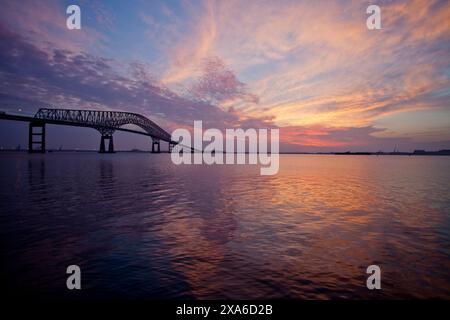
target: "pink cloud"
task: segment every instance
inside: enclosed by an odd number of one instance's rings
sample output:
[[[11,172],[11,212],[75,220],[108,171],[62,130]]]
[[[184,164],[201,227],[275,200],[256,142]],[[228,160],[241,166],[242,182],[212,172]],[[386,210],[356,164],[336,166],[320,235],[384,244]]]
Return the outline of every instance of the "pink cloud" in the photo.
[[[211,57],[204,60],[201,69],[202,70],[200,78],[194,82],[189,91],[193,96],[195,98],[206,101],[210,103],[219,104],[222,102],[239,99],[252,103],[258,103],[258,98],[256,95],[248,93],[245,84],[238,80],[234,72],[229,69],[222,60],[217,57]]]
[[[100,32],[85,25],[83,25],[81,30],[68,30],[66,26],[66,8],[59,2],[55,0],[46,1],[44,6],[41,2],[28,0],[20,1],[13,1],[7,0],[2,2],[2,9],[0,13],[0,18],[3,23],[29,39],[31,41],[42,49],[49,50],[56,48],[74,51],[81,51],[101,46],[106,39]],[[103,13],[103,19],[107,18]]]

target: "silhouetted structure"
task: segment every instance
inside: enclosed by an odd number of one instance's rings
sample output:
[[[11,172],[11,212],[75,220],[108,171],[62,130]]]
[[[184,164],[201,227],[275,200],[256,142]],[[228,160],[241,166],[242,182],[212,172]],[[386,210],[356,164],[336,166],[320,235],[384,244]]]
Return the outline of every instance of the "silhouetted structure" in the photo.
[[[39,152],[44,153],[45,151],[45,123],[43,122],[37,121],[33,121],[29,123],[29,142],[28,149],[30,153],[35,152]],[[38,148],[34,148],[37,144]]]
[[[45,152],[45,124],[54,124],[95,128],[101,135],[99,153],[114,153],[113,134],[116,130],[140,134],[152,137],[152,152],[156,153],[160,153],[160,140],[165,141],[169,143],[169,150],[177,143],[171,140],[171,135],[161,128],[155,123],[149,119],[139,114],[127,112],[111,111],[87,110],[61,109],[41,108],[33,117],[0,113],[0,119],[3,119],[29,122],[29,152]],[[135,125],[143,129],[145,132],[120,127],[129,124]],[[108,149],[106,149],[106,143],[108,143]]]

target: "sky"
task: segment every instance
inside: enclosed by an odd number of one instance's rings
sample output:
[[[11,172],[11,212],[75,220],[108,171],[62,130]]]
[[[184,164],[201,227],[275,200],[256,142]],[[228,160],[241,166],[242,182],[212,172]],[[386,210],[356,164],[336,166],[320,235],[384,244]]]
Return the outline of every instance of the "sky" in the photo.
[[[450,2],[434,0],[376,1],[266,1],[262,0],[134,1],[3,1],[0,16],[0,110],[12,113],[32,115],[41,107],[132,111],[143,114],[169,132],[179,128],[192,128],[194,120],[203,120],[203,128],[280,128],[280,151],[291,152],[426,150],[450,149]],[[51,148],[98,148],[99,134],[92,129],[49,126],[47,145]],[[27,144],[27,124],[1,120],[0,125],[0,147],[8,148]],[[115,133],[116,149],[151,148],[148,138],[127,134]],[[66,26],[66,7],[76,3],[81,9],[81,30],[69,30]],[[368,30],[366,8],[374,3],[381,8],[381,30]]]

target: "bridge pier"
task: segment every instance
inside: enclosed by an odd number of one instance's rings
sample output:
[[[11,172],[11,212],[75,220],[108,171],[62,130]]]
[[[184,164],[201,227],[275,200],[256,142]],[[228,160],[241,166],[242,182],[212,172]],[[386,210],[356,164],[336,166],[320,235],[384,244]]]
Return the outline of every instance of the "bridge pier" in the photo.
[[[31,153],[45,153],[45,122],[40,122],[36,121],[34,122],[30,122],[29,125],[29,141],[28,152]],[[34,148],[36,144],[38,148]],[[34,129],[39,129],[37,130]]]
[[[173,148],[175,145],[174,143],[170,142],[169,143],[169,148],[168,149],[170,154],[172,152]]]
[[[152,139],[152,153],[160,153],[160,140],[158,139]]]
[[[112,134],[102,134],[101,137],[100,148],[99,153],[114,153],[113,136]],[[109,144],[108,145],[108,149],[106,152],[105,144],[105,140],[108,140]]]

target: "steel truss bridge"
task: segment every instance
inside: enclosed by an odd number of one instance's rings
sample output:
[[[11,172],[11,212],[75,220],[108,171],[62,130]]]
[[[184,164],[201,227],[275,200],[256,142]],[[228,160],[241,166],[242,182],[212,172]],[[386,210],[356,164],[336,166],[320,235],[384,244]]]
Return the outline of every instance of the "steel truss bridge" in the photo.
[[[143,135],[150,136],[152,140],[152,152],[160,153],[160,140],[170,143],[169,144],[169,151],[177,142],[171,140],[171,136],[154,122],[142,115],[135,113],[115,111],[83,110],[65,109],[40,108],[34,117],[28,116],[8,114],[0,111],[0,119],[29,122],[29,152],[45,152],[45,128],[46,124],[51,124],[95,128],[101,135],[99,153],[114,153],[113,134],[116,131],[124,131]],[[129,124],[139,126],[143,131],[134,130],[121,127]],[[108,142],[108,148],[106,148],[106,142]]]

